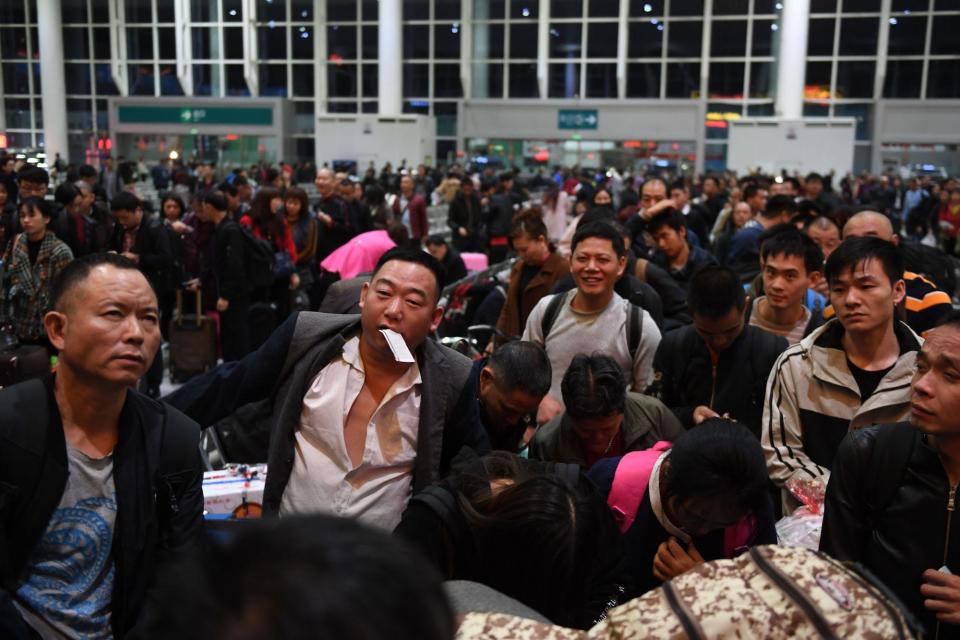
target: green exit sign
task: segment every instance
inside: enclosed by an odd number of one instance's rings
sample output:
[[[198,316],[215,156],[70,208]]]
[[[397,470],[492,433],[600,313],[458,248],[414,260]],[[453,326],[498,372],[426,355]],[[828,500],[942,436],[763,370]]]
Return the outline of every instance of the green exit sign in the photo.
[[[558,129],[597,129],[599,120],[597,110],[586,110],[560,109],[558,112]]]
[[[273,109],[269,107],[176,106],[140,106],[124,105],[118,107],[118,119],[120,123],[133,124],[231,125],[268,126],[273,124]]]

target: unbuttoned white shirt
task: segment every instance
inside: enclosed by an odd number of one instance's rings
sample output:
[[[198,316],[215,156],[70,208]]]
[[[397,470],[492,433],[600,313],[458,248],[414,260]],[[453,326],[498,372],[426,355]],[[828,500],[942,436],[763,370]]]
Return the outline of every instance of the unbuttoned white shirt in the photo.
[[[344,344],[341,357],[330,362],[313,380],[304,398],[299,427],[295,435],[295,455],[293,468],[282,498],[280,516],[320,512],[354,518],[367,524],[391,530],[398,524],[410,494],[417,441],[422,382],[418,366],[415,362],[389,389],[368,422],[361,463],[355,467],[347,452],[344,430],[349,413],[363,386],[365,374],[359,351],[359,338],[355,336]]]

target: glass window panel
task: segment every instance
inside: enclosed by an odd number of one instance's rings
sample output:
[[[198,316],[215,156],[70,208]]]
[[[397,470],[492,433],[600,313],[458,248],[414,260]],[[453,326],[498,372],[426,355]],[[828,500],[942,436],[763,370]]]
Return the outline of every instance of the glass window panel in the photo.
[[[664,15],[664,0],[630,0],[629,9],[629,16],[632,18],[651,17]]]
[[[805,85],[813,91],[821,93],[829,93],[831,80],[831,62],[807,62],[805,76]]]
[[[223,28],[224,40],[224,53],[226,58],[231,59],[242,59],[244,56],[243,33],[241,28],[231,28]]]
[[[749,98],[760,98],[773,97],[771,93],[771,78],[775,71],[775,63],[765,62],[752,62],[750,69]]]
[[[500,24],[478,23],[473,25],[473,58],[477,60],[490,59],[502,59],[504,56],[504,26]]]
[[[315,140],[312,138],[296,138],[295,141],[297,158],[301,161],[306,162],[313,162],[315,158]],[[311,116],[311,123],[313,122],[313,118]]]
[[[83,23],[87,22],[87,13],[86,0],[61,0],[62,14],[62,20],[64,24]],[[17,0],[10,0],[13,2],[19,1]]]
[[[23,59],[27,59],[27,31],[25,28],[18,27],[14,28],[0,28],[0,55],[4,60]]]
[[[777,4],[781,4],[779,0],[754,0],[754,7],[753,11],[754,15],[771,14],[778,13]]]
[[[706,144],[705,149],[704,166],[707,171],[718,172],[722,172],[726,170],[727,166],[727,162],[726,158],[727,152],[727,144]]]
[[[149,64],[145,64],[137,65],[136,64],[128,66],[129,79],[128,81],[131,95],[151,96],[155,94],[155,78],[153,74],[153,66]]]
[[[937,17],[933,20],[930,51],[933,54],[948,54],[953,55],[960,54],[960,16],[954,15],[943,15]]]
[[[619,0],[590,0],[588,7],[588,15],[591,18],[606,17],[611,17],[615,18],[619,16]]]
[[[595,58],[616,58],[617,54],[618,28],[618,23],[588,23],[588,38],[587,53],[588,57]]]
[[[834,32],[836,22],[836,18],[825,18],[821,19],[811,19],[809,23],[807,56],[823,56],[832,55],[833,51]]]
[[[64,73],[65,89],[67,94],[90,94],[91,90],[90,67],[88,63],[64,63]]]
[[[286,2],[275,0],[257,0],[257,20],[262,22],[275,21],[283,21],[286,17]]]
[[[313,0],[291,0],[291,21],[311,21],[313,18],[314,4]]]
[[[405,21],[412,20],[425,20],[429,19],[430,9],[430,0],[403,0],[402,16]]]
[[[364,59],[377,59],[378,55],[378,28],[374,26],[365,26],[361,28],[362,43],[361,44],[361,54]]]
[[[33,89],[34,93],[39,92],[41,87],[40,70],[40,63],[31,63],[30,66],[32,76],[33,84]]]
[[[457,144],[455,140],[437,140],[437,157],[438,161],[446,163],[452,161],[455,157],[457,148]]]
[[[175,65],[160,65],[159,69],[160,73],[159,77],[160,83],[160,95],[180,96],[185,95],[176,74]]]
[[[190,0],[190,17],[193,22],[207,22],[212,20],[216,20],[217,0]],[[241,0],[234,0],[238,2]]]
[[[538,0],[512,0],[510,7],[510,17],[518,20],[529,19],[536,20],[538,13]]]
[[[879,18],[843,18],[840,26],[839,55],[876,55],[879,22]]]
[[[223,4],[223,20],[226,22],[240,22],[243,18],[243,0],[222,0]],[[214,8],[211,11],[211,15],[216,16],[215,0],[209,0],[214,4]]]
[[[935,10],[941,11],[956,10],[960,10],[960,0],[935,0]]]
[[[550,5],[550,15],[554,18],[579,18],[583,16],[583,0],[551,0]]]
[[[220,86],[219,69],[218,65],[201,64],[193,65],[193,83],[194,95],[203,96],[220,96]]]
[[[433,27],[434,33],[434,58],[443,59],[458,59],[460,56],[460,26],[457,24],[438,24]]]
[[[158,54],[160,59],[171,60],[176,58],[176,52],[175,29],[171,27],[157,28]]]
[[[404,59],[424,59],[429,58],[430,36],[429,26],[425,25],[403,25],[403,45]]]
[[[15,99],[7,98],[5,101],[5,106],[6,124],[8,128],[31,128],[32,124],[30,110],[30,103],[29,99]]]
[[[451,98],[462,97],[462,91],[460,79],[460,69],[459,64],[434,64],[434,96]]]
[[[929,65],[927,87],[927,98],[960,98],[960,64],[955,60],[930,60]]]
[[[365,21],[376,21],[378,18],[378,0],[361,0],[361,18]]]
[[[362,97],[370,97],[374,98],[378,97],[378,65],[374,64],[365,64],[361,66],[362,76],[361,89],[362,93]]]
[[[669,27],[667,57],[700,57],[702,47],[702,21],[683,21],[681,22],[671,22]]]
[[[892,12],[909,11],[913,12],[918,11],[924,11],[929,10],[930,0],[892,0],[891,5]]]
[[[130,59],[153,59],[153,28],[127,28],[126,32],[127,38],[127,54]]]
[[[510,25],[510,54],[512,59],[527,58],[537,58],[537,53],[538,32],[536,23],[526,24],[517,24],[515,23]]]
[[[429,97],[429,64],[410,64],[408,63],[403,65],[403,97]]]
[[[327,14],[327,22],[348,21],[356,21],[358,18],[357,10],[359,6],[355,0],[326,0]]]
[[[25,6],[23,2],[4,2],[0,4],[0,23],[5,24],[10,24],[25,23],[26,19]]]
[[[713,9],[714,15],[745,15],[749,13],[749,0],[721,0],[720,2],[716,2]]]
[[[925,45],[927,17],[900,17],[890,18],[888,54],[893,55],[900,55],[923,54]]]
[[[837,0],[811,0],[810,7],[811,13],[832,13],[836,11],[837,7]]]
[[[111,59],[111,50],[109,28],[97,27],[93,29],[93,54],[96,59],[100,59],[107,60]]]
[[[505,15],[505,4],[504,0],[474,0],[473,5],[473,19],[478,20],[503,19]]]
[[[755,104],[747,106],[747,116],[775,116],[775,109],[773,103],[767,103],[765,104]]]
[[[745,75],[744,63],[711,63],[709,69],[709,97],[732,98],[742,98]]]
[[[295,127],[295,133],[302,134],[309,133],[313,133],[315,130],[314,105],[313,101],[294,101]]]
[[[837,97],[852,98],[869,98],[873,96],[875,61],[839,61],[837,67]]]
[[[888,98],[921,98],[921,84],[923,73],[923,61],[888,60],[887,64],[883,95]]]
[[[286,28],[281,26],[268,27],[258,27],[257,31],[258,39],[258,48],[257,52],[259,59],[285,59],[287,55]]]
[[[261,64],[258,69],[259,73],[260,96],[279,97],[287,97],[287,69],[285,64]]]
[[[441,20],[459,20],[461,16],[461,4],[460,0],[434,0],[434,19]]]
[[[90,56],[87,27],[66,27],[62,29],[63,35],[63,54],[65,59],[88,59]]]
[[[424,100],[413,100],[404,102],[403,107],[403,113],[429,115],[429,102]]]
[[[328,102],[327,113],[357,113],[357,104],[354,100],[349,102]]]
[[[290,36],[291,40],[291,57],[295,59],[308,60],[314,58],[314,48],[313,29],[311,26],[301,25],[292,27],[291,28]]]
[[[153,23],[152,6],[151,0],[124,0],[126,23]]]
[[[295,97],[314,97],[314,65],[296,64],[292,66],[292,95]]]
[[[112,95],[118,95],[119,91],[114,80],[111,72],[111,68],[109,64],[94,64],[94,78],[96,94],[101,96]]]
[[[695,98],[700,96],[700,63],[681,62],[679,63],[668,63],[666,71],[666,98]]]
[[[175,22],[175,15],[174,0],[156,0],[157,22],[162,23],[171,23]]]
[[[844,0],[843,5],[843,13],[862,12],[868,12],[879,13],[880,9],[880,5],[874,0]]]
[[[837,104],[834,108],[834,112],[835,116],[844,117],[853,117],[857,120],[855,136],[857,140],[867,140],[870,138],[871,122],[871,106],[864,104]]]
[[[554,58],[580,57],[581,49],[582,25],[578,23],[552,23],[549,32],[550,36],[549,57]]]
[[[769,20],[754,20],[752,30],[752,56],[770,56],[774,54],[772,50],[773,35],[774,33],[773,28],[778,26],[775,21]]]
[[[704,12],[703,0],[672,0],[670,6],[670,15],[675,16],[702,16]]]
[[[327,92],[331,98],[353,98],[357,97],[357,65],[353,64],[332,64],[327,66]]]
[[[225,65],[225,74],[226,96],[250,96],[250,91],[243,73],[243,66],[238,64]]]
[[[648,21],[628,23],[628,57],[632,58],[645,57],[661,57],[663,41],[663,24],[653,24]]]
[[[508,96],[511,98],[535,98],[539,97],[539,92],[536,74],[536,65],[532,63],[509,64],[509,81]]]
[[[618,88],[616,74],[616,63],[588,63],[586,66],[586,96],[589,98],[618,98]]]
[[[660,63],[632,63],[627,65],[627,76],[626,97],[631,98],[660,98],[661,67]]]
[[[502,64],[474,63],[472,66],[471,80],[472,84],[472,97],[477,99],[492,98],[503,98],[503,91],[504,69]]]
[[[578,61],[568,63],[550,64],[548,74],[548,96],[551,98],[574,98],[579,97],[580,88],[580,70],[581,66]]]
[[[744,56],[746,52],[746,45],[747,21],[716,21],[712,22],[711,45],[711,55],[715,57],[724,56]]]

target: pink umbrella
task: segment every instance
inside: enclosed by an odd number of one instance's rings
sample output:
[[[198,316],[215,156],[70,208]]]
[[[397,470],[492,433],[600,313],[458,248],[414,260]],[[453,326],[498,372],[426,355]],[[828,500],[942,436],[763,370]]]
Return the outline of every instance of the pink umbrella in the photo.
[[[321,267],[326,271],[339,273],[341,279],[346,280],[355,277],[361,273],[372,271],[381,256],[396,245],[390,238],[385,230],[377,230],[360,234],[337,249],[321,262]]]

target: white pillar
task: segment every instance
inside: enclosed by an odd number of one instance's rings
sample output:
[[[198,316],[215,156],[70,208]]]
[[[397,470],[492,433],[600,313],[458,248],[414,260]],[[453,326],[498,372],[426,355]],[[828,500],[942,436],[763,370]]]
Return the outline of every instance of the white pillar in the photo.
[[[378,72],[379,114],[384,115],[398,115],[402,113],[402,13],[401,0],[379,0],[378,31],[379,52],[378,57]]]
[[[60,0],[38,0],[37,5],[41,79],[41,89],[45,152],[49,163],[53,162],[58,152],[63,160],[68,159],[68,149],[63,46],[61,8]]]
[[[779,29],[780,43],[777,72],[776,113],[780,118],[795,119],[802,117],[805,76],[806,55],[809,24],[810,0],[783,0],[783,7]]]

